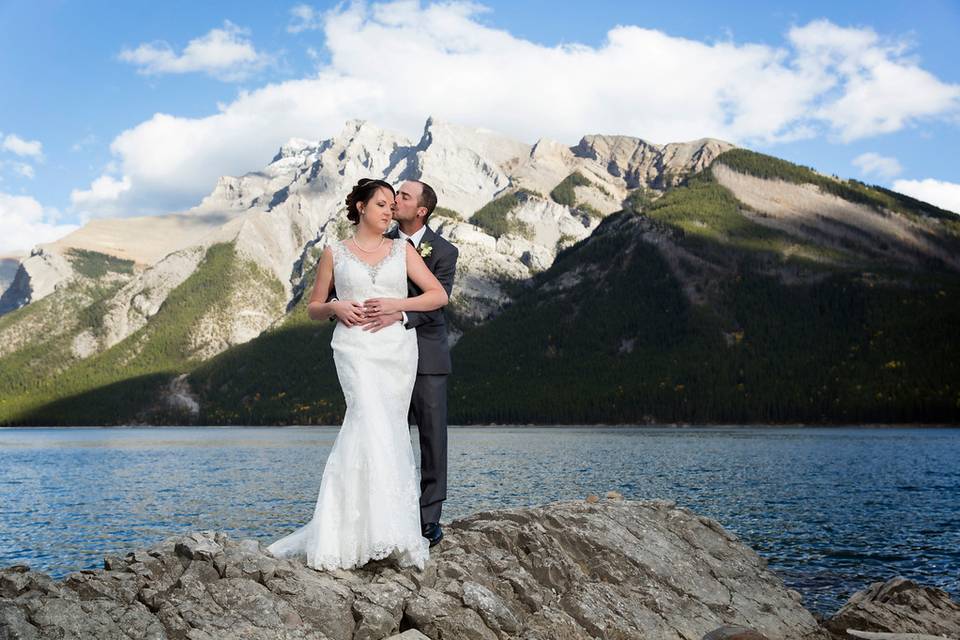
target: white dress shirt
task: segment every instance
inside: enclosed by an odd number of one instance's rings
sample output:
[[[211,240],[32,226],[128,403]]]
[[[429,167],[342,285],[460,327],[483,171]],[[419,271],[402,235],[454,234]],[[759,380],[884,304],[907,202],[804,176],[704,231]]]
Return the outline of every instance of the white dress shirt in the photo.
[[[412,235],[409,236],[402,231],[402,230],[398,228],[398,233],[400,238],[404,240],[411,239],[415,247],[418,247],[421,240],[426,231],[426,227],[425,225],[422,227]]]

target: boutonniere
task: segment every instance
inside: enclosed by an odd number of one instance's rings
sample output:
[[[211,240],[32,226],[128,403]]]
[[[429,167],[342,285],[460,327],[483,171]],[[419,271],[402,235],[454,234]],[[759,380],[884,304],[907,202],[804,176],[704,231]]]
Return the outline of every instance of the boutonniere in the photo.
[[[421,257],[425,258],[429,256],[432,251],[432,247],[429,242],[424,241],[420,245],[418,251]]]

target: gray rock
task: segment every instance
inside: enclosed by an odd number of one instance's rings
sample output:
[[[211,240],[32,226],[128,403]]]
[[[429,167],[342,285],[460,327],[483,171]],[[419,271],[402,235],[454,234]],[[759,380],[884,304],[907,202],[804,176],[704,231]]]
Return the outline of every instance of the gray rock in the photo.
[[[386,640],[429,640],[429,638],[420,632],[415,629],[411,629],[399,634],[390,637]]]
[[[727,625],[712,631],[704,636],[701,640],[768,640],[766,637],[751,629],[735,625]]]
[[[406,637],[415,630],[430,638],[460,638],[481,640],[587,638],[721,639],[825,640],[828,636],[760,557],[715,522],[665,501],[630,502],[615,496],[594,503],[571,501],[530,508],[487,511],[450,523],[424,571],[398,568],[389,562],[375,562],[355,571],[319,572],[305,566],[301,560],[273,558],[257,540],[233,540],[222,532],[204,531],[168,538],[153,548],[105,558],[103,570],[76,572],[59,583],[22,565],[0,571],[0,638],[174,638],[178,639],[281,638],[346,640]]]
[[[866,640],[956,640],[943,636],[936,636],[925,634],[903,633],[871,632],[848,629],[847,632],[850,636]]]
[[[839,638],[864,637],[878,637],[848,634],[849,629],[868,632],[879,632],[891,634],[919,634],[952,638],[960,638],[960,603],[954,602],[944,590],[920,586],[905,578],[898,576],[887,581],[874,583],[867,588],[854,594],[844,606],[823,625]]]

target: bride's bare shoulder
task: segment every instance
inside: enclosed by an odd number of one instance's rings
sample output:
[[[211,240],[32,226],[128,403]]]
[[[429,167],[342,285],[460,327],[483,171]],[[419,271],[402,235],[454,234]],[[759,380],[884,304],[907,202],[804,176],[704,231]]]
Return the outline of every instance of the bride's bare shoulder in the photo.
[[[321,263],[332,263],[334,259],[334,256],[338,249],[342,249],[342,246],[339,241],[336,241],[327,245],[322,250],[319,261]]]

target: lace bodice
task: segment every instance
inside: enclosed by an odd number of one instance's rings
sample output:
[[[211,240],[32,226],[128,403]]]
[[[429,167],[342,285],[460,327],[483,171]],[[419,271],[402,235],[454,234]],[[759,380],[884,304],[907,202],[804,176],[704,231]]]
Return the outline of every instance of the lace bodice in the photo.
[[[405,250],[405,241],[400,238],[386,241],[392,242],[392,247],[386,256],[375,265],[369,265],[358,257],[340,241],[331,244],[334,261],[334,283],[337,293],[337,297],[343,300],[351,300],[362,301],[369,298],[378,297],[402,298],[407,296],[407,280]]]

